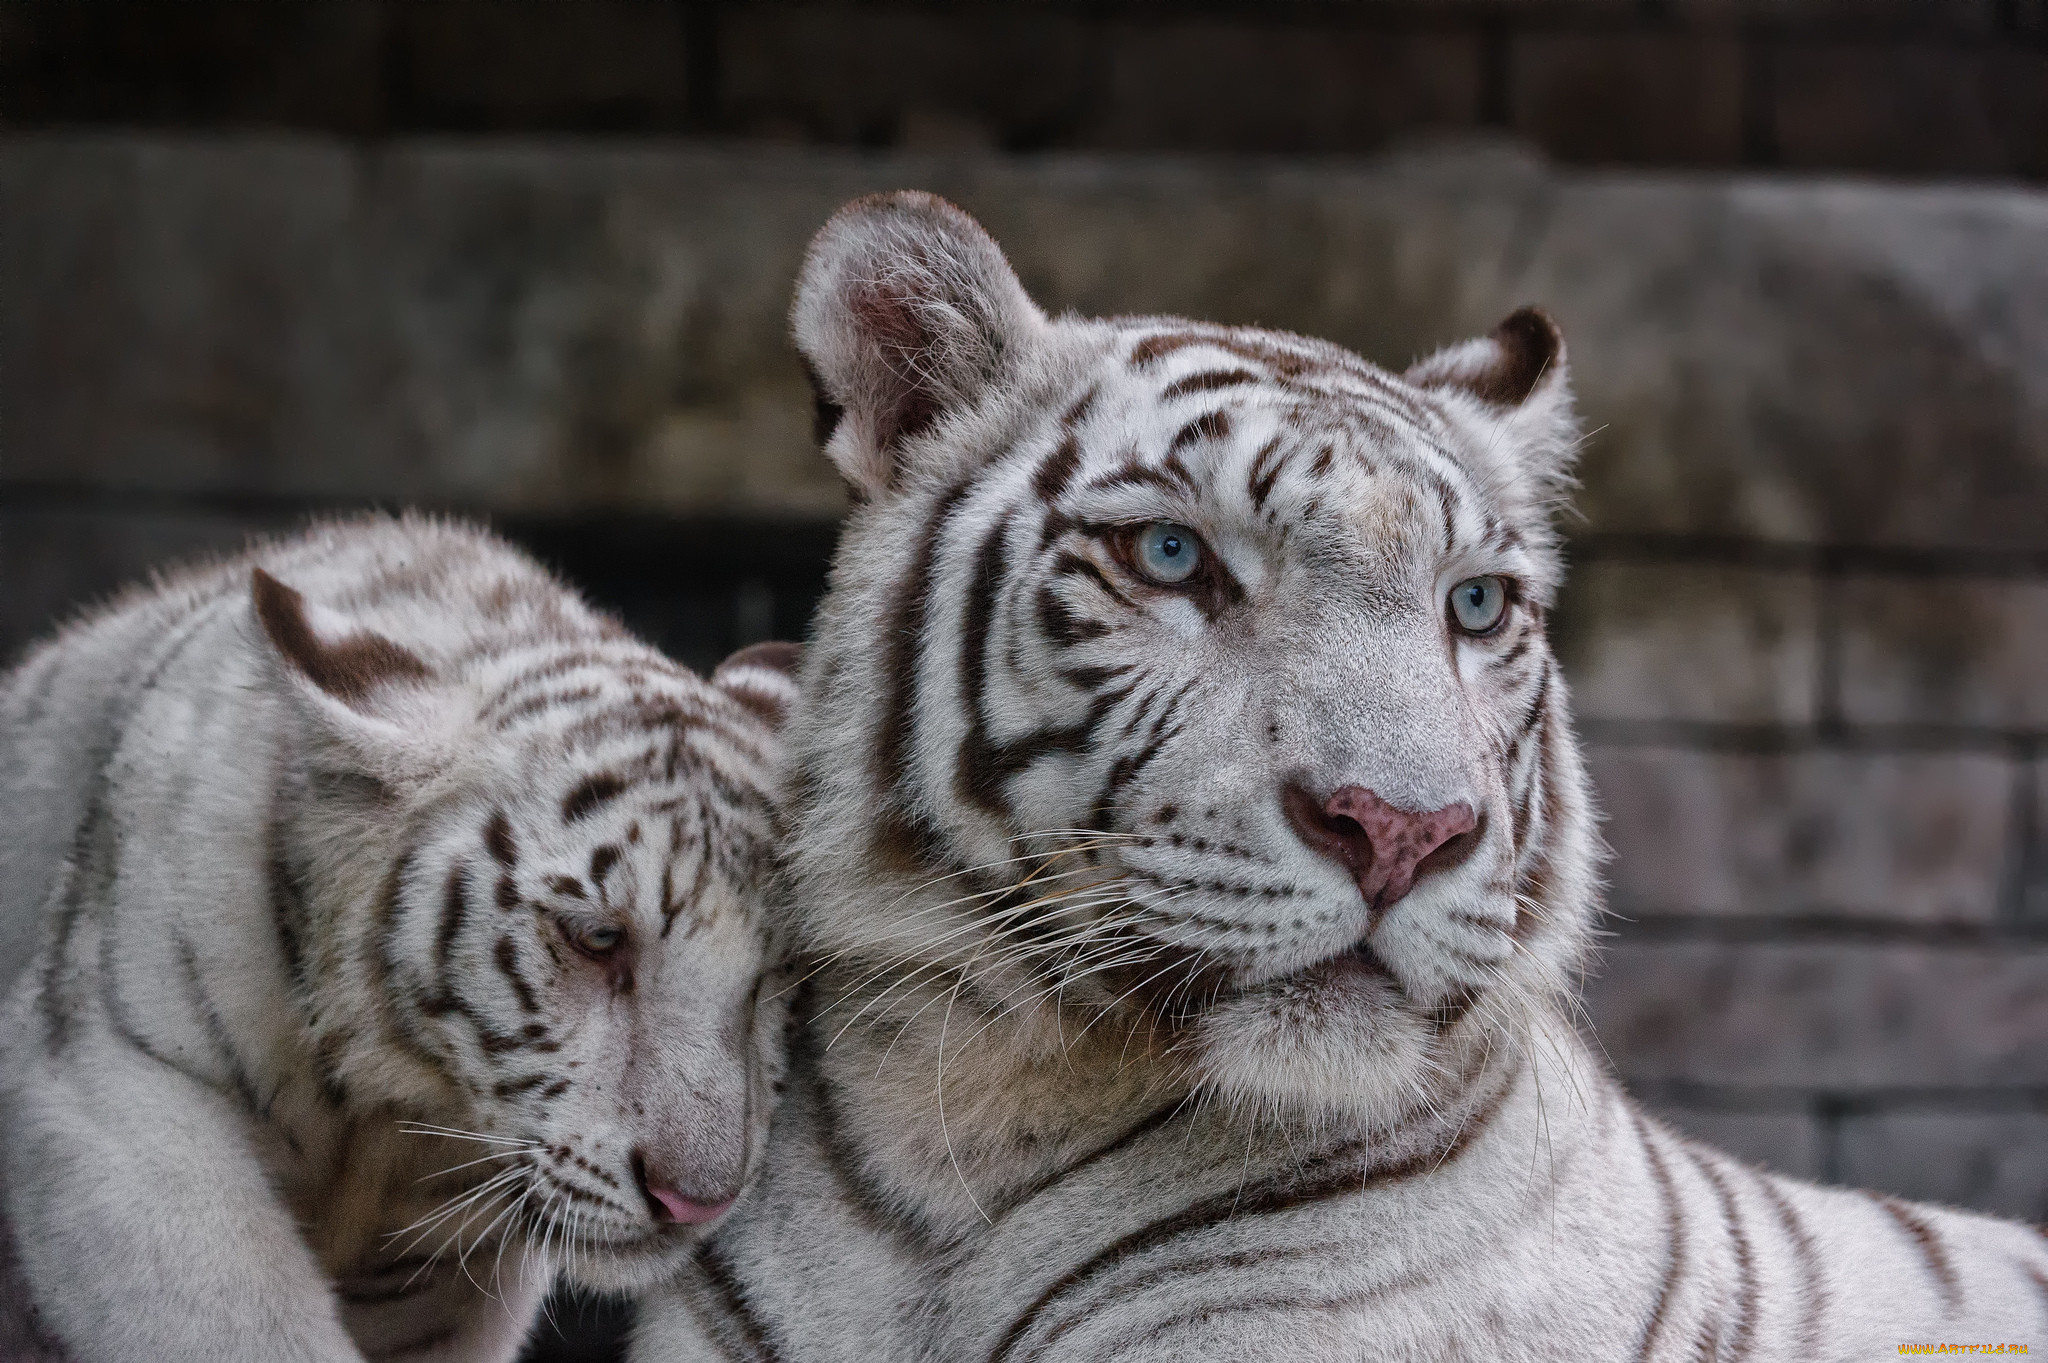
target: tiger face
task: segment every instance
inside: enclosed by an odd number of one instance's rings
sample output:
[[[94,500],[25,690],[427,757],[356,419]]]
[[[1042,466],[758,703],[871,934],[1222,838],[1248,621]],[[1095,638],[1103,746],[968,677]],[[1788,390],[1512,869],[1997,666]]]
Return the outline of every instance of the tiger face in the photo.
[[[743,1190],[758,1160],[780,1077],[784,1005],[772,979],[781,954],[769,904],[780,722],[793,695],[794,646],[761,645],[731,659],[708,684],[623,635],[542,645],[492,661],[480,675],[445,677],[408,650],[337,618],[317,619],[294,590],[258,572],[255,603],[315,737],[283,868],[309,910],[299,966],[325,1083],[340,1107],[387,1106],[419,1133],[466,1133],[423,1218],[395,1235],[401,1251],[473,1253],[479,1244],[519,1244],[594,1289],[643,1286],[673,1268]]]
[[[799,748],[811,784],[794,842],[807,929],[822,950],[916,966],[1018,1019],[1077,1012],[1148,1030],[1207,1087],[1240,1101],[1395,1119],[1465,1054],[1480,1054],[1559,998],[1587,933],[1593,859],[1583,781],[1544,624],[1562,569],[1548,517],[1576,438],[1560,334],[1531,309],[1396,376],[1334,346],[1281,333],[1160,318],[1048,320],[1025,295],[998,249],[964,213],[928,196],[894,195],[850,204],[813,243],[794,310],[795,335],[816,376],[829,453],[860,500],[816,634]]]

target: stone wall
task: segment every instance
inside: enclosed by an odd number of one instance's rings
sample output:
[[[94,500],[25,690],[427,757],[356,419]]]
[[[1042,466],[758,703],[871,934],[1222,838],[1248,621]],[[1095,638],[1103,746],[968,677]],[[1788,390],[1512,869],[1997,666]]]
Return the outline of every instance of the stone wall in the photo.
[[[1364,153],[1403,137],[1493,129],[1522,137],[1564,162],[1650,166],[1751,167],[2048,176],[2048,5],[2041,0],[1176,0],[305,0],[255,7],[242,0],[0,0],[0,119],[16,127],[71,125],[270,127],[374,137],[429,131],[661,132],[845,146]]]
[[[695,662],[751,636],[798,630],[820,584],[839,492],[809,444],[807,393],[782,334],[785,296],[803,242],[837,203],[865,190],[914,184],[950,195],[983,217],[1043,302],[1087,311],[1178,311],[1324,334],[1392,365],[1538,300],[1562,320],[1590,429],[1559,634],[1614,845],[1611,931],[1588,995],[1601,1040],[1634,1087],[1689,1128],[1778,1167],[2041,1218],[2048,1215],[2048,563],[2048,195],[2014,189],[1563,171],[1501,145],[1361,162],[841,152],[576,142],[177,140],[47,134],[0,142],[0,645],[12,650],[68,605],[157,560],[329,507],[410,500],[492,514]]]

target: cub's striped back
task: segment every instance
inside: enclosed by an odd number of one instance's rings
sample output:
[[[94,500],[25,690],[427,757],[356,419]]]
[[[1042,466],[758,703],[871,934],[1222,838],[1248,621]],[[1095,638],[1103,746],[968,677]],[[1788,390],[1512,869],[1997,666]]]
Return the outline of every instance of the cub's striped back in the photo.
[[[817,379],[831,456],[858,496],[806,664],[790,850],[802,937],[818,958],[765,1178],[670,1294],[645,1308],[635,1358],[1053,1360],[1867,1358],[1920,1338],[2048,1340],[2048,1246],[2031,1228],[1773,1179],[1658,1128],[1624,1097],[1574,1029],[1575,988],[1598,907],[1595,820],[1545,622],[1563,570],[1550,520],[1577,443],[1562,336],[1534,309],[1394,375],[1322,341],[1168,318],[1047,319],[975,223],[929,196],[898,194],[852,203],[814,241],[794,305],[794,333]]]
[[[340,521],[134,592],[44,644],[0,687],[0,807],[19,834],[0,855],[0,922],[39,950],[11,983],[0,1061],[7,1216],[39,1317],[77,1357],[230,1358],[510,1357],[556,1273],[593,1288],[630,1288],[672,1270],[758,1167],[781,1067],[784,1004],[766,983],[782,952],[771,887],[782,723],[794,700],[792,645],[762,646],[734,657],[707,683],[630,636],[516,551],[477,529],[418,517]]]

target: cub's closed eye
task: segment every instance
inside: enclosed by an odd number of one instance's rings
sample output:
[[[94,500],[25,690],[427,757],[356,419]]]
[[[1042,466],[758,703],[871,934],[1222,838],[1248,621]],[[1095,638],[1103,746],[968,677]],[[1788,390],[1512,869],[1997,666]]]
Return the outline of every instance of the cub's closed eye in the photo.
[[[1169,586],[1184,583],[1193,576],[1202,563],[1204,550],[1199,536],[1187,526],[1171,522],[1157,521],[1138,527],[1129,533],[1129,557],[1138,574],[1155,583]]]
[[[596,958],[601,958],[615,953],[625,945],[628,935],[623,927],[611,924],[564,922],[564,932],[573,947],[584,954]]]
[[[1508,587],[1504,579],[1491,575],[1465,579],[1452,588],[1448,600],[1448,612],[1454,626],[1463,633],[1476,636],[1488,634],[1497,628],[1505,616],[1509,598]]]

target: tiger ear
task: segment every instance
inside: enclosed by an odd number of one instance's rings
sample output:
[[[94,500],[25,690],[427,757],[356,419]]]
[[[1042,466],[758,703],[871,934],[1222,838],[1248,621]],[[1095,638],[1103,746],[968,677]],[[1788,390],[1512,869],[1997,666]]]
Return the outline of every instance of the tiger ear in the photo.
[[[386,637],[358,627],[338,613],[308,602],[302,594],[257,566],[251,572],[251,597],[255,616],[277,660],[284,680],[310,718],[330,755],[343,757],[345,764],[386,781],[418,775],[435,765],[444,715],[434,688],[435,674],[417,654]]]
[[[1564,481],[1577,448],[1578,423],[1571,389],[1564,338],[1554,321],[1538,307],[1526,306],[1515,311],[1486,336],[1451,345],[1415,363],[1402,375],[1411,385],[1455,399],[1488,428],[1487,451],[1515,461],[1522,475],[1534,474],[1546,486]]]
[[[999,247],[970,215],[932,194],[906,191],[858,198],[841,209],[813,238],[801,272],[792,309],[792,333],[817,389],[819,433],[826,452],[859,497],[874,498],[897,486],[917,438],[949,414],[968,408],[1014,367],[1044,329],[1045,316],[1028,297]]]
[[[799,694],[798,679],[803,647],[796,643],[776,641],[753,644],[729,656],[713,673],[711,682],[776,729],[782,729],[794,710]]]

